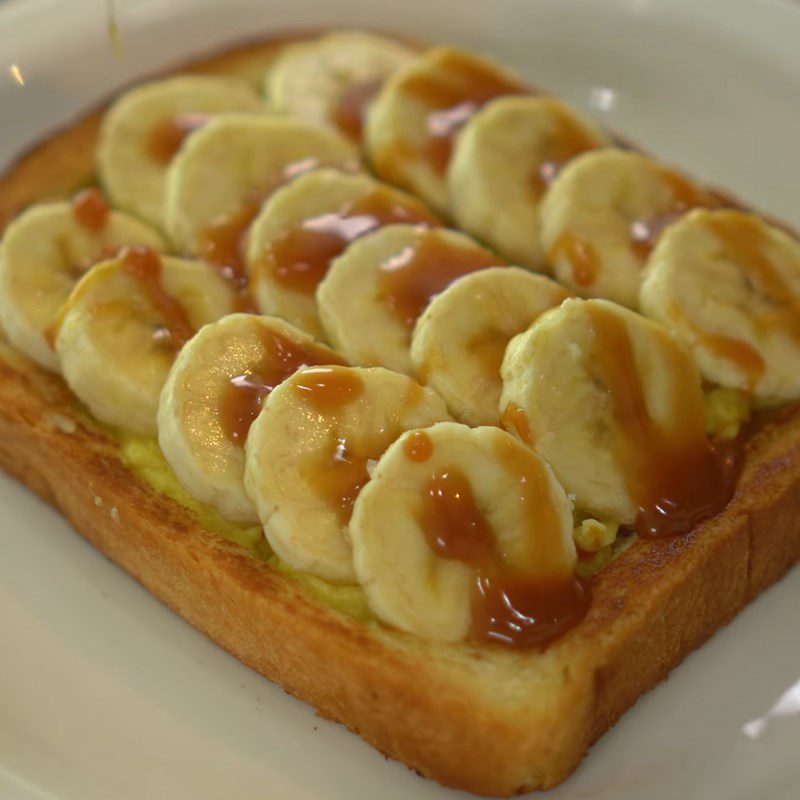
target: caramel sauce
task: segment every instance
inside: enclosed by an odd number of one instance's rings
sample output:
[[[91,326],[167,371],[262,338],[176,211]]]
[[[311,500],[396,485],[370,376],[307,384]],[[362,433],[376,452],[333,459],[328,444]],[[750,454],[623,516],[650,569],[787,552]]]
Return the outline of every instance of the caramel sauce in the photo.
[[[513,647],[531,647],[544,645],[577,623],[585,614],[588,607],[588,597],[583,587],[574,577],[564,554],[559,522],[550,498],[545,474],[540,463],[507,443],[498,448],[497,455],[516,476],[520,502],[526,510],[528,551],[525,555],[523,567],[509,565],[507,556],[499,550],[495,532],[476,502],[469,480],[460,469],[452,467],[431,475],[423,491],[419,517],[421,528],[431,549],[440,557],[463,562],[477,569],[473,591],[471,636],[474,640],[498,643]]]
[[[649,218],[635,221],[630,230],[632,250],[640,261],[645,261],[651,253],[664,229],[690,210],[697,207],[715,207],[720,201],[709,192],[681,174],[661,167],[660,174],[663,183],[670,189],[670,199],[668,207],[659,213]]]
[[[332,123],[347,137],[357,143],[361,141],[363,127],[368,106],[376,95],[383,84],[383,78],[356,84],[348,88],[339,99],[331,114]]]
[[[379,284],[380,297],[392,314],[406,327],[410,330],[432,297],[443,290],[458,277],[486,267],[501,265],[503,261],[488,251],[478,247],[463,247],[451,245],[430,234],[421,237],[415,246],[410,246],[382,266]]]
[[[525,411],[518,405],[510,402],[506,406],[501,415],[501,421],[504,427],[513,429],[524,443],[531,445],[535,444],[531,426],[530,421]]]
[[[258,415],[264,400],[276,386],[298,370],[308,366],[326,364],[344,364],[340,356],[328,348],[313,342],[298,342],[276,331],[265,329],[260,334],[262,353],[260,361],[248,373],[232,377],[224,390],[220,407],[220,421],[226,437],[235,444],[243,445],[252,424]]]
[[[259,190],[252,190],[242,201],[238,209],[215,220],[204,230],[200,232],[198,243],[198,255],[216,267],[222,276],[241,289],[247,285],[247,276],[245,268],[243,252],[246,234],[251,224],[258,213],[266,197],[278,188],[304,173],[321,165],[315,158],[309,158],[288,165],[278,179]]]
[[[557,176],[563,166],[570,160],[581,153],[596,148],[598,144],[597,139],[577,121],[562,110],[554,107],[556,127],[547,137],[545,148],[548,157],[539,164],[532,177],[533,188],[536,195],[541,196]]]
[[[120,252],[122,269],[136,281],[147,299],[154,308],[161,319],[164,326],[153,335],[156,339],[164,342],[177,351],[194,335],[195,331],[184,308],[177,299],[165,291],[162,285],[161,276],[162,266],[160,257],[152,249],[138,245],[124,247]]]
[[[700,522],[722,510],[733,495],[740,459],[737,445],[714,445],[705,437],[703,400],[691,363],[667,341],[662,349],[662,364],[670,371],[672,388],[669,400],[669,417],[659,425],[650,417],[627,326],[617,315],[600,306],[593,306],[590,311],[592,326],[598,345],[594,362],[595,376],[606,388],[610,396],[620,444],[617,454],[630,493],[639,508],[633,528],[640,537],[670,536],[689,532]]]
[[[74,216],[80,226],[91,232],[99,232],[106,226],[110,212],[109,207],[101,191],[96,188],[88,188],[76,194],[71,203]]]
[[[675,304],[671,310],[671,316],[688,326],[701,345],[709,350],[713,355],[734,365],[746,376],[746,383],[748,390],[752,390],[756,385],[763,375],[766,367],[763,359],[759,352],[746,341],[720,334],[710,332],[698,325],[692,320]]]
[[[451,155],[455,135],[474,113],[489,101],[503,95],[524,94],[529,91],[520,82],[489,69],[462,53],[451,51],[429,74],[419,74],[406,81],[403,87],[406,93],[429,109],[426,125],[427,137],[425,156],[433,168],[440,174],[444,174]]]
[[[326,274],[331,261],[342,253],[352,241],[384,225],[394,223],[416,223],[434,226],[438,224],[436,218],[421,206],[405,203],[393,193],[381,187],[368,194],[339,211],[307,219],[299,226],[290,230],[272,245],[265,257],[265,268],[270,270],[276,282],[287,289],[311,296]]]
[[[795,294],[790,284],[775,267],[767,253],[768,239],[757,218],[738,212],[731,211],[710,217],[707,223],[711,231],[722,243],[730,259],[739,265],[748,276],[757,290],[773,307],[772,311],[760,314],[756,320],[768,326],[775,326],[796,340],[800,342],[800,296]],[[795,265],[800,272],[800,264]]]
[[[415,431],[407,435],[403,443],[403,451],[406,457],[411,461],[419,463],[427,461],[433,455],[433,443],[429,435],[425,431]]]
[[[173,117],[168,117],[159,122],[152,127],[147,138],[147,152],[153,160],[162,165],[167,165],[176,154],[189,134],[206,124],[210,117],[205,114],[181,114]]]
[[[360,440],[349,440],[332,432],[325,457],[308,464],[305,471],[308,478],[325,499],[326,503],[334,512],[342,525],[347,524],[351,518],[354,503],[361,489],[369,479],[367,464],[369,460],[380,456],[382,452],[370,453]],[[332,367],[319,367],[305,370],[301,380],[294,381],[292,389],[316,411],[328,415],[334,415],[363,395],[364,387],[361,378],[353,371]]]
[[[576,285],[583,287],[591,286],[595,282],[600,270],[599,258],[593,245],[589,242],[583,240],[568,231],[564,231],[558,238],[556,242],[549,252],[548,257],[551,263],[562,257],[566,258],[572,267],[573,280]]]

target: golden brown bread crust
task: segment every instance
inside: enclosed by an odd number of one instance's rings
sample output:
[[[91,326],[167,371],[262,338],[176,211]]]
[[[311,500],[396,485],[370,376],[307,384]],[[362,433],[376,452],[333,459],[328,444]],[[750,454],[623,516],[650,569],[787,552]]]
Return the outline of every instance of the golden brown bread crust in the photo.
[[[518,652],[432,643],[352,620],[320,604],[291,579],[200,527],[190,512],[133,476],[121,460],[117,442],[82,411],[64,385],[0,343],[0,465],[62,511],[80,533],[185,619],[251,667],[357,733],[381,751],[446,785],[493,796],[556,785],[576,767],[586,750],[642,694],[800,558],[800,410],[788,412],[763,427],[748,444],[745,470],[737,494],[725,511],[685,537],[660,541],[637,541],[591,582],[592,602],[587,618],[544,652]],[[91,179],[99,114],[93,114],[29,153],[0,183],[0,227],[30,201],[64,194]],[[271,45],[251,47],[194,68],[255,75],[272,55]]]

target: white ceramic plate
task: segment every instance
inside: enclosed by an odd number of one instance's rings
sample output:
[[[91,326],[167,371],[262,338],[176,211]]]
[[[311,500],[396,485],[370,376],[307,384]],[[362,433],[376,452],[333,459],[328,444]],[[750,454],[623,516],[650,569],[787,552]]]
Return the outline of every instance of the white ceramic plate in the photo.
[[[376,0],[118,0],[123,57],[117,62],[109,52],[104,4],[98,0],[12,0],[0,3],[0,90],[2,161],[119,86],[157,68],[261,32],[320,24],[382,27],[484,49],[517,66],[533,80],[588,109],[660,155],[737,192],[761,208],[800,224],[800,5],[776,0],[474,0],[407,0],[389,5]],[[240,665],[163,607],[73,533],[62,518],[8,478],[0,475],[0,797],[4,800],[220,800],[260,800],[446,798],[453,795],[379,755],[343,729],[315,718],[313,711]],[[800,796],[800,637],[797,624],[800,572],[796,569],[638,703],[593,750],[575,775],[547,799],[642,800],[793,800]]]

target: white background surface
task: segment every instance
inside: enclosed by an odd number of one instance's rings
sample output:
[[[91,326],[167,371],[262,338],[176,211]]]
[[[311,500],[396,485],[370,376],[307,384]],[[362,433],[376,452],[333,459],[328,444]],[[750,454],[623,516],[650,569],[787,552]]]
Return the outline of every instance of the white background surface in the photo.
[[[15,152],[124,82],[192,54],[272,30],[323,24],[380,26],[483,49],[523,70],[528,77],[586,108],[655,152],[737,192],[760,207],[800,224],[800,8],[782,0],[494,0],[487,2],[281,0],[140,0],[117,3],[124,55],[117,63],[109,53],[102,0],[11,0],[0,5],[0,161],[9,162]],[[315,718],[314,712],[232,660],[159,604],[79,538],[58,515],[6,477],[0,476],[0,792],[1,800],[200,800],[273,798],[283,800],[441,798],[456,796],[385,760],[345,730]],[[795,800],[800,794],[800,682],[800,646],[800,571],[795,570],[644,698],[592,751],[578,772],[547,800],[642,800]],[[755,741],[743,733],[743,725],[768,713],[783,694],[783,699]],[[26,83],[20,87],[8,70],[16,63]]]

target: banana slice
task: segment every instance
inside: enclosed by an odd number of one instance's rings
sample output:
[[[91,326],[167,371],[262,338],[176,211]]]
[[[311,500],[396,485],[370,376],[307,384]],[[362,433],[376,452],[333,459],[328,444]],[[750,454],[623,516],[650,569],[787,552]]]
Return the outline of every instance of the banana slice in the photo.
[[[500,425],[499,403],[502,390],[500,370],[506,346],[512,337],[526,329],[540,314],[564,301],[570,295],[562,286],[547,278],[512,266],[481,270],[458,279],[433,299],[417,322],[412,339],[410,355],[417,378],[441,395],[455,418],[470,425]]]
[[[546,189],[566,162],[582,152],[611,145],[611,138],[592,122],[564,103],[546,96],[517,96],[496,99],[476,113],[459,133],[447,173],[447,181],[452,213],[458,226],[491,246],[511,262],[539,271],[546,269],[546,260],[541,241],[538,206]]]
[[[205,263],[158,256],[147,248],[134,247],[125,249],[119,257],[96,265],[79,281],[61,311],[55,342],[55,348],[65,380],[76,395],[100,421],[145,435],[155,435],[159,394],[177,352],[201,326],[233,311],[235,303],[235,293],[213,268]]]
[[[122,95],[105,114],[98,143],[97,158],[100,178],[114,205],[131,212],[163,228],[166,170],[168,165],[188,134],[205,123],[209,115],[234,111],[264,111],[264,105],[251,87],[243,81],[219,77],[186,75],[141,85]]]
[[[258,523],[258,514],[244,487],[244,445],[250,426],[258,414],[264,399],[279,383],[302,367],[323,364],[343,364],[341,357],[302,331],[279,319],[238,313],[204,326],[179,353],[161,393],[158,411],[158,438],[163,453],[183,487],[195,498],[214,507],[226,518],[243,523]]]
[[[285,48],[267,72],[265,87],[271,106],[278,111],[315,123],[332,124],[354,141],[359,141],[366,106],[388,76],[411,61],[415,55],[414,51],[394,40],[369,33],[354,31],[344,31],[326,35],[312,42],[299,43]]]
[[[524,94],[527,90],[517,76],[484,59],[464,51],[448,48],[435,48],[428,51],[389,78],[373,102],[367,118],[365,142],[370,161],[378,176],[414,193],[440,212],[447,212],[450,205],[445,176],[454,139],[458,131],[477,109],[497,97],[510,94]]]
[[[352,169],[359,165],[356,149],[343,138],[328,130],[297,120],[245,114],[227,114],[215,118],[189,138],[169,167],[167,179],[166,222],[168,233],[182,250],[199,256],[224,269],[225,273],[234,278],[243,278],[242,252],[244,235],[266,196],[280,185],[317,166],[326,165]]]
[[[731,495],[735,481],[735,465],[727,453],[714,449],[705,437],[705,412],[700,376],[688,352],[663,327],[608,301],[570,299],[541,317],[508,345],[502,367],[504,421],[508,428],[532,446],[550,464],[579,511],[601,520],[633,526],[640,535],[648,536],[689,531],[698,521],[722,509]]]
[[[367,366],[379,365],[400,372],[410,373],[412,369],[409,351],[413,326],[429,301],[457,278],[470,272],[504,263],[464,234],[445,229],[431,229],[410,225],[389,225],[359,239],[334,261],[317,291],[318,310],[328,341],[352,363]]]
[[[405,433],[380,458],[371,479],[357,498],[350,528],[356,574],[365,591],[370,609],[384,622],[411,633],[438,640],[455,641],[469,637],[510,644],[541,642],[583,613],[580,591],[571,575],[578,559],[572,537],[572,505],[547,464],[505,432],[495,427],[472,428],[444,421],[425,430]],[[545,607],[557,618],[550,628],[541,613],[545,598],[563,594],[566,614],[557,614],[552,604]]]
[[[11,342],[40,366],[55,372],[61,370],[52,345],[53,326],[59,310],[77,281],[94,263],[108,258],[124,245],[140,244],[158,250],[164,249],[166,244],[162,237],[149,226],[122,212],[110,211],[98,190],[89,189],[77,195],[72,202],[61,202],[32,206],[9,224],[0,246],[0,321]]]
[[[434,225],[438,222],[421,203],[410,196],[361,174],[350,174],[331,169],[319,169],[302,176],[274,193],[267,201],[251,226],[247,239],[246,264],[251,283],[251,292],[257,306],[262,313],[280,316],[317,336],[322,334],[314,293],[332,261],[354,240],[388,223],[414,223]]]
[[[440,397],[409,378],[380,368],[368,369],[333,366],[302,369],[284,381],[268,397],[246,440],[245,486],[258,511],[267,539],[277,555],[293,568],[336,583],[354,584],[355,576],[347,531],[354,500],[369,477],[368,468],[403,431],[450,418]]]
[[[637,306],[642,267],[658,236],[665,226],[693,207],[714,205],[716,201],[713,196],[678,173],[648,158],[630,151],[607,149],[586,153],[570,161],[558,175],[545,195],[541,205],[541,238],[555,277],[581,296],[603,297],[632,308]]]
[[[669,327],[689,348],[704,378],[709,382],[750,394],[759,405],[772,405],[800,399],[800,242],[752,214],[730,210],[695,210],[665,230],[646,266],[640,293],[642,312]]]

